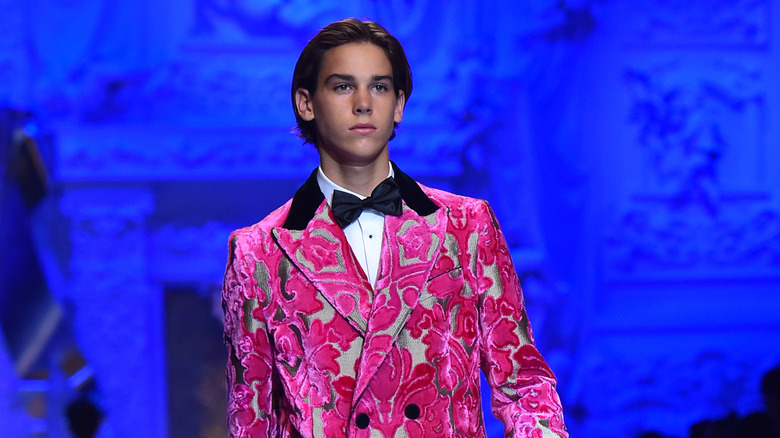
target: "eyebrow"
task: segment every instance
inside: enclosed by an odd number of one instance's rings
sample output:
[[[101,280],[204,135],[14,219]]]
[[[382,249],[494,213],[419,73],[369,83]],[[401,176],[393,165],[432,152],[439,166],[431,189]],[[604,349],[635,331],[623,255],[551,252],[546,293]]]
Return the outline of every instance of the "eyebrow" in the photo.
[[[356,80],[355,76],[351,75],[339,74],[332,74],[326,78],[325,83],[331,82],[333,79],[349,82],[355,82]],[[378,82],[387,81],[392,82],[392,76],[384,75],[376,75],[371,78],[371,82]]]

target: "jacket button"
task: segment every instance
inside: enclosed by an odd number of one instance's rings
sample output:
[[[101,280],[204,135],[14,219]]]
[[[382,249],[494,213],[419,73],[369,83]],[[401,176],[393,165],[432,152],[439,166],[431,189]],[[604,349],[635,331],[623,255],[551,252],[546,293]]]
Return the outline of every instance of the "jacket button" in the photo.
[[[406,417],[411,420],[414,420],[418,418],[420,414],[420,409],[418,405],[414,404],[410,404],[408,405],[407,405],[404,412]]]
[[[362,413],[358,414],[355,421],[355,425],[360,429],[365,429],[368,427],[369,423],[369,416],[365,413]]]

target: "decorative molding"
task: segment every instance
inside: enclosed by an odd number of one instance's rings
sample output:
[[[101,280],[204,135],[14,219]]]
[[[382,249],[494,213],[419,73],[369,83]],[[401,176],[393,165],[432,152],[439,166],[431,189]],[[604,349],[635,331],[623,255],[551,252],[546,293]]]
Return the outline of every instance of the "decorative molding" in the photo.
[[[605,254],[607,275],[613,280],[642,273],[653,272],[679,278],[720,278],[724,276],[777,278],[780,274],[780,209],[767,195],[738,198],[715,198],[718,207],[716,213],[687,208],[677,208],[674,198],[648,197],[643,200],[634,199],[630,208],[623,212],[606,237]]]
[[[127,283],[134,283],[138,286],[145,281],[145,230],[143,225],[145,217],[153,211],[153,195],[147,190],[95,188],[96,189],[70,190],[65,193],[60,202],[61,211],[71,219],[71,275],[77,281],[86,281],[84,293],[91,295],[94,289],[104,289],[113,293],[119,293],[118,288],[128,288],[133,295],[138,292]],[[121,250],[122,258],[110,257]],[[74,293],[82,289],[74,288]]]
[[[633,13],[625,15],[629,19],[632,32],[632,43],[638,46],[649,47],[703,47],[761,49],[768,47],[771,34],[771,0],[719,0],[715,1],[703,0],[639,0],[629,4]]]
[[[58,176],[62,181],[161,180],[231,178],[282,178],[292,174],[298,176],[300,166],[311,168],[316,165],[317,157],[311,147],[302,145],[290,134],[272,129],[254,128],[237,129],[203,128],[178,129],[172,126],[161,128],[136,125],[114,125],[116,126],[79,127],[60,130],[58,170]]]
[[[72,255],[71,262],[72,281],[67,302],[73,310],[73,321],[76,337],[85,357],[95,369],[95,377],[107,415],[106,428],[125,432],[133,430],[142,436],[161,437],[165,434],[164,389],[160,381],[162,373],[156,361],[162,360],[161,291],[151,283],[148,274],[146,217],[152,212],[154,201],[152,193],[146,189],[104,188],[72,189],[65,192],[61,201],[61,209],[70,218]],[[133,389],[128,391],[127,376],[133,376]],[[142,418],[138,418],[138,412],[147,412]]]
[[[60,181],[118,181],[218,179],[257,178],[262,179],[285,178],[299,178],[318,164],[317,152],[309,145],[304,145],[285,129],[267,128],[201,128],[151,127],[139,125],[115,125],[111,126],[81,126],[63,127],[59,129],[57,176]],[[400,127],[398,137],[391,141],[392,154],[431,175],[458,175],[461,169],[460,148],[465,147],[459,132],[444,128],[404,126]]]
[[[90,123],[131,124],[146,123],[152,119],[157,124],[169,124],[187,126],[216,126],[231,127],[254,126],[284,126],[294,122],[289,92],[289,79],[295,60],[290,53],[232,52],[200,53],[183,53],[179,59],[171,60],[164,67],[151,70],[93,74],[81,80],[82,93],[71,96],[69,104],[74,110],[76,119]]]

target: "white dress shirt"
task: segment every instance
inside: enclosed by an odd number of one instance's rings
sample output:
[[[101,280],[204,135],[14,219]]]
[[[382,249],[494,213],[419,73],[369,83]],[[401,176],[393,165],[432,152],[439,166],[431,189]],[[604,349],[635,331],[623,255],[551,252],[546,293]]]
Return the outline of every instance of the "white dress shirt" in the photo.
[[[384,227],[384,214],[372,209],[365,209],[357,219],[343,229],[347,240],[370,284],[374,287],[378,271]],[[332,195],[336,189],[353,195],[364,200],[366,197],[342,187],[331,181],[319,166],[317,175],[317,179],[320,189],[329,205],[332,206]],[[393,170],[391,165],[388,176],[393,177]]]

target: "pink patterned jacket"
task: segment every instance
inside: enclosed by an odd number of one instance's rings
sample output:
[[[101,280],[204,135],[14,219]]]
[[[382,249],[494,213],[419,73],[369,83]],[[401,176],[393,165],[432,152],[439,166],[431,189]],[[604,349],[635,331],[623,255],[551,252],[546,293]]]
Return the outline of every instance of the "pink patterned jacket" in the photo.
[[[368,282],[321,193],[314,173],[290,201],[257,224],[232,233],[223,293],[225,335],[230,357],[227,369],[229,397],[228,416],[230,437],[485,437],[480,400],[480,369],[492,388],[492,411],[505,425],[506,437],[567,437],[554,376],[535,347],[518,279],[503,237],[488,203],[420,186],[396,167],[394,172],[405,202],[401,217],[386,216],[379,271],[374,289]]]

